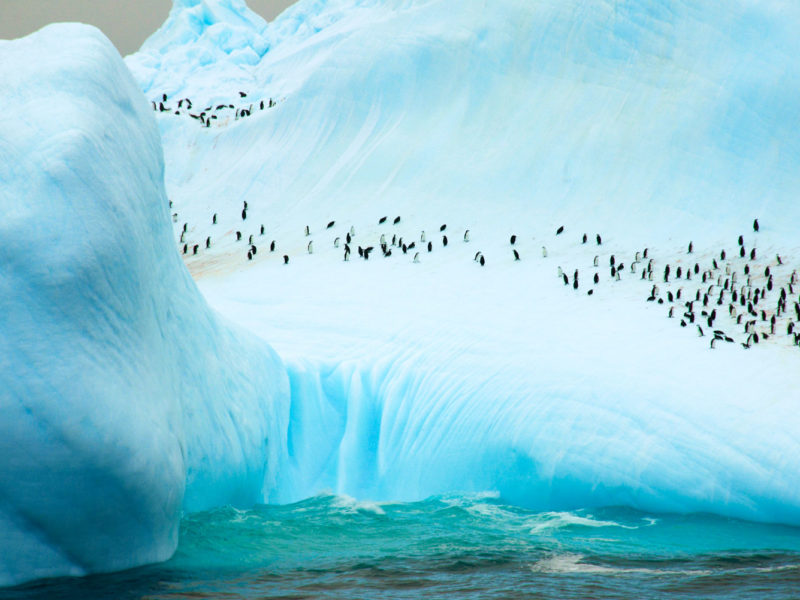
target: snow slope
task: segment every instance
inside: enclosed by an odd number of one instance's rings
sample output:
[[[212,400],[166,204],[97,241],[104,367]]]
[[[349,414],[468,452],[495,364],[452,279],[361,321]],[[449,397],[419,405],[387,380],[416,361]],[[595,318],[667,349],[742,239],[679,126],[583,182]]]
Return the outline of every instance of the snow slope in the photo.
[[[116,570],[169,558],[176,547],[180,512],[228,503],[245,505],[264,500],[272,484],[277,459],[285,452],[288,390],[284,366],[267,344],[226,323],[210,310],[174,250],[163,178],[163,157],[157,128],[148,106],[114,47],[97,29],[76,24],[51,26],[18,41],[0,43],[0,74],[3,109],[0,119],[0,474],[0,586],[38,577]]]
[[[212,247],[185,260],[212,305],[271,342],[289,366],[292,395],[287,461],[272,499],[290,501],[325,489],[371,499],[413,499],[448,491],[498,490],[510,500],[546,510],[619,504],[655,511],[706,511],[752,519],[800,524],[800,493],[796,370],[798,350],[785,333],[745,351],[746,334],[726,312],[714,325],[680,326],[682,302],[668,301],[667,294],[720,293],[701,281],[659,283],[662,305],[644,301],[667,263],[687,269],[697,262],[716,279],[729,268],[745,281],[744,264],[753,269],[751,291],[766,284],[767,265],[785,287],[800,256],[794,234],[799,186],[797,37],[800,10],[788,3],[515,1],[511,0],[301,1],[265,27],[258,23],[241,33],[250,14],[225,0],[211,0],[190,8],[176,4],[166,26],[126,61],[149,99],[186,97],[220,117],[205,128],[186,116],[157,112],[165,148],[167,189],[175,204],[176,236],[187,222],[189,244],[213,237]],[[227,67],[237,53],[228,48],[213,71],[201,58],[220,51],[203,31],[232,31],[225,39],[261,40],[258,62]],[[413,251],[381,257],[380,235],[417,242]],[[646,263],[635,259],[646,247],[655,261],[655,282],[638,279]],[[579,292],[561,284],[559,270],[581,272]],[[619,282],[608,275],[611,255],[627,265]],[[213,107],[220,102],[254,111],[243,118]],[[341,244],[353,226],[352,259],[344,263]],[[735,341],[708,348],[715,327]],[[757,246],[759,259],[738,259],[739,233],[748,253]],[[357,258],[356,246],[377,248],[368,262]],[[515,263],[508,240],[512,233],[522,260]],[[430,254],[419,240],[423,230],[435,246]],[[277,98],[277,107],[260,110],[260,99]],[[259,252],[247,260],[250,234]],[[487,261],[483,269],[473,260],[479,250]],[[750,229],[754,217],[762,221],[758,235]],[[180,28],[193,15],[192,35]]]

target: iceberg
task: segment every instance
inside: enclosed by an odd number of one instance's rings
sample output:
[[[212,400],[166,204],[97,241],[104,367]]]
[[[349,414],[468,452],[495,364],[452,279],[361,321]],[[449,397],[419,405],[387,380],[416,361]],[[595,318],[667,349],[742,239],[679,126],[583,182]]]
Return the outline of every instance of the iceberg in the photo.
[[[238,0],[176,0],[164,26],[123,63],[99,31],[79,25],[53,26],[20,41],[0,43],[0,75],[8,108],[0,118],[0,206],[0,384],[0,585],[46,576],[114,570],[167,558],[175,550],[179,514],[220,505],[295,501],[326,489],[363,500],[414,500],[441,493],[495,491],[508,501],[551,512],[620,504],[646,511],[705,512],[753,520],[800,524],[800,417],[795,409],[797,349],[785,335],[745,350],[737,343],[710,348],[711,325],[704,336],[668,317],[667,294],[696,294],[701,280],[640,281],[645,248],[659,275],[667,264],[721,274],[753,264],[753,285],[766,287],[766,265],[784,287],[795,264],[800,182],[798,9],[783,2],[579,2],[444,0],[302,0],[267,24]],[[721,314],[717,326],[745,341],[734,319]],[[738,259],[737,237],[760,258]],[[626,265],[617,280],[607,272],[613,257]],[[369,260],[358,259],[358,246],[376,248]],[[354,258],[342,260],[348,234]],[[381,235],[394,254],[379,252]]]
[[[268,496],[280,457],[285,451],[289,387],[284,366],[268,345],[226,322],[209,309],[175,251],[163,178],[163,158],[158,131],[148,106],[114,47],[97,29],[80,25],[53,25],[15,42],[0,42],[0,76],[4,101],[0,152],[0,413],[0,584],[7,585],[38,577],[116,570],[169,558],[176,547],[180,513],[223,504],[252,505]]]

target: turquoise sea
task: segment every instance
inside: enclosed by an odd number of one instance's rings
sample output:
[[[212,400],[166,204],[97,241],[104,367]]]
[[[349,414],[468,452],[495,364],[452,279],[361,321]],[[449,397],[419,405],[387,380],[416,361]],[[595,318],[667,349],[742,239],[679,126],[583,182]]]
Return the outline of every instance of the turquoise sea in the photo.
[[[686,515],[652,514],[614,507],[566,512],[535,512],[507,504],[494,494],[440,496],[413,503],[369,503],[333,495],[320,495],[289,506],[258,506],[249,510],[226,508],[186,516],[181,523],[181,541],[175,556],[166,563],[113,574],[41,581],[0,591],[0,599],[172,599],[187,598],[268,599],[521,598],[800,598],[800,528],[747,522],[701,514]]]

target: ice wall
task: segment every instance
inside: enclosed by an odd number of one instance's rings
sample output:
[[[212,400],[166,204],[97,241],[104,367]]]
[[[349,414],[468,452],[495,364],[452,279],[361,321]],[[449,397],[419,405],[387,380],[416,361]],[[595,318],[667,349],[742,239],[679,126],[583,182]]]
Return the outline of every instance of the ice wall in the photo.
[[[117,570],[168,558],[176,547],[180,512],[230,503],[247,505],[264,499],[272,484],[278,457],[284,454],[288,387],[284,366],[267,344],[226,323],[208,308],[174,249],[163,177],[163,159],[158,131],[148,105],[113,46],[97,29],[80,25],[53,25],[21,40],[0,43],[0,92],[3,108],[0,118],[0,436],[0,586],[40,577]]]

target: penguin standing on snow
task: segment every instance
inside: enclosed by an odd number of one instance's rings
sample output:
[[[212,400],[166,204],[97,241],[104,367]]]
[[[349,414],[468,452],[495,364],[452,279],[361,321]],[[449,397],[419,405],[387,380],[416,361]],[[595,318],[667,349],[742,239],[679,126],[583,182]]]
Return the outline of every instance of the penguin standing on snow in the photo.
[[[289,257],[288,255],[284,255],[283,258],[285,266],[286,265],[288,265],[289,261]]]
[[[514,248],[513,252],[515,259],[515,261],[519,261],[520,260],[520,256],[517,250],[515,249]]]

